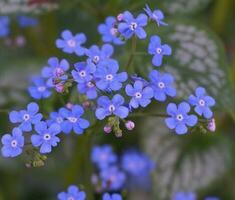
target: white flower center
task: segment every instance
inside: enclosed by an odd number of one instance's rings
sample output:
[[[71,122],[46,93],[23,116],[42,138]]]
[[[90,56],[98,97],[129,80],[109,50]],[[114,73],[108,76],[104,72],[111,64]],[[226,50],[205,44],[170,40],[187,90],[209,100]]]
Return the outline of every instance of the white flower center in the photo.
[[[202,99],[199,100],[199,105],[201,106],[205,106],[205,101]]]
[[[87,85],[90,89],[91,88],[95,86],[92,82],[88,82]]]
[[[108,109],[109,109],[110,112],[114,112],[115,110],[115,106],[114,105],[110,105]]]
[[[85,77],[86,75],[86,71],[83,70],[79,72],[79,74],[81,77]]]
[[[110,81],[113,80],[113,75],[112,74],[108,74],[107,76],[106,74],[106,80]]]
[[[45,86],[42,86],[38,87],[38,89],[39,92],[43,92],[47,89],[46,88]]]
[[[68,117],[68,120],[73,123],[76,123],[78,119],[75,117]]]
[[[63,121],[62,117],[57,117],[56,119],[57,123],[62,123]]]
[[[93,61],[93,62],[97,64],[99,62],[100,58],[99,56],[94,56]]]
[[[137,23],[133,22],[129,25],[129,27],[133,32],[137,27]]]
[[[142,95],[140,92],[136,92],[135,95],[135,97],[139,99],[140,97],[141,99]]]
[[[76,45],[76,41],[72,39],[71,39],[67,41],[68,46],[71,47],[75,47]]]
[[[184,118],[182,114],[177,115],[176,117],[178,121],[182,121]]]
[[[13,148],[17,147],[17,143],[18,144],[17,140],[13,140],[11,141],[11,145]]]
[[[44,133],[43,139],[47,141],[51,139],[51,135],[47,133],[45,135]]]
[[[156,47],[156,52],[157,54],[161,54],[162,53],[162,49],[158,47],[157,49]]]
[[[116,36],[118,32],[117,28],[111,28],[110,31],[111,35]]]
[[[24,120],[27,121],[30,119],[30,115],[28,114],[24,114],[23,117]]]
[[[165,85],[163,82],[159,82],[158,85],[159,88],[162,89],[166,86]]]

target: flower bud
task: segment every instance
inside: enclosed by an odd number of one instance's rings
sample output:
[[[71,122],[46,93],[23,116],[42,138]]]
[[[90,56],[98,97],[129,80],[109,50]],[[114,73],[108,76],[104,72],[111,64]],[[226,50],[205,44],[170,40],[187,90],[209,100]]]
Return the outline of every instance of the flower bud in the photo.
[[[64,91],[64,85],[61,83],[60,83],[56,85],[55,88],[58,93],[63,93]]]
[[[122,21],[123,19],[123,14],[121,12],[119,15],[118,13],[117,19],[118,21]]]
[[[212,118],[209,122],[207,126],[208,130],[212,132],[215,132],[216,128],[216,123],[214,118]]]
[[[104,132],[106,133],[110,133],[112,131],[112,127],[111,127],[107,125],[104,127]]]
[[[69,102],[69,103],[66,104],[66,108],[71,109],[72,109],[73,105],[73,104]]]
[[[128,121],[125,123],[125,127],[128,129],[126,130],[133,130],[135,127],[135,123],[132,121]]]
[[[83,107],[85,108],[89,108],[91,105],[90,101],[84,101],[82,104]]]

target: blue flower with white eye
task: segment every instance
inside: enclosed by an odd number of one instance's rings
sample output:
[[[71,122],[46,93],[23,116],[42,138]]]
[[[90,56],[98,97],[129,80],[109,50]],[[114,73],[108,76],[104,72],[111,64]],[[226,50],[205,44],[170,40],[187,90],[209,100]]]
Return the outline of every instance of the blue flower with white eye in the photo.
[[[10,26],[9,28],[10,24],[10,20],[8,16],[0,16],[0,38],[2,38],[8,36],[8,35],[10,31]]]
[[[47,120],[47,124],[50,125],[51,125],[55,123],[59,125],[60,127],[61,125],[64,120],[64,118],[62,116],[62,111],[61,109],[57,112],[51,112],[50,115],[49,119]]]
[[[153,96],[153,89],[150,87],[144,87],[144,85],[142,81],[135,81],[134,85],[128,84],[125,89],[127,95],[132,97],[130,101],[129,105],[134,108],[138,108],[140,104],[140,106],[145,107],[150,103],[151,103],[151,99]]]
[[[123,106],[124,102],[125,102],[123,97],[121,95],[117,94],[115,94],[111,101],[107,96],[103,96],[99,97],[97,101],[98,107],[96,110],[96,116],[99,120],[103,120],[106,117],[112,115],[118,116],[118,117],[122,118],[122,119],[127,117],[129,113],[129,109],[127,107]]]
[[[154,55],[152,61],[152,63],[153,65],[158,67],[162,65],[163,56],[168,56],[172,54],[172,51],[170,46],[166,44],[162,45],[161,44],[161,40],[159,36],[155,35],[150,38],[150,42],[148,48],[148,53],[152,55]]]
[[[20,16],[17,16],[17,20],[19,25],[21,28],[32,27],[37,25],[39,21],[35,18],[22,15],[18,15]]]
[[[102,187],[109,190],[118,190],[122,188],[125,182],[126,178],[126,176],[124,172],[117,167],[116,166],[112,166],[108,168],[106,168],[100,171],[100,175],[102,182]]]
[[[47,84],[49,87],[53,87],[58,83],[62,81],[66,81],[68,77],[65,72],[69,70],[69,64],[67,60],[66,59],[62,59],[60,62],[59,59],[55,57],[51,57],[48,61],[48,65],[50,66],[45,66],[42,70],[42,75],[43,77],[48,79]]]
[[[28,132],[32,131],[32,124],[34,124],[34,125],[40,122],[42,118],[43,117],[41,113],[38,113],[39,109],[39,108],[38,104],[33,102],[34,103],[29,103],[27,106],[27,110],[15,111],[11,111],[9,114],[9,118],[12,123],[15,123],[20,124],[19,127],[22,131],[24,131]]]
[[[123,14],[123,21],[125,22],[121,22],[118,26],[118,30],[121,34],[123,36],[127,39],[131,38],[134,34],[140,39],[145,39],[147,35],[144,29],[142,28],[145,27],[147,24],[148,17],[144,14],[139,14],[136,19],[133,16],[129,11],[125,11]]]
[[[196,95],[190,95],[188,102],[193,106],[195,106],[194,110],[198,115],[203,116],[207,119],[208,119],[212,118],[213,114],[213,113],[210,108],[211,107],[215,105],[215,101],[212,97],[207,95],[206,92],[205,88],[199,87],[198,87],[195,92]]]
[[[187,133],[188,129],[187,126],[191,127],[195,126],[198,120],[196,116],[194,115],[190,115],[188,114],[190,110],[191,109],[189,104],[185,102],[181,102],[178,106],[176,104],[172,103],[168,104],[167,109],[167,114],[171,117],[166,118],[165,121],[166,125],[171,129],[175,129],[176,133],[179,134],[183,134]]]
[[[95,45],[91,46],[90,48],[86,50],[86,54],[88,57],[87,61],[89,65],[90,64],[96,65],[98,64],[102,61],[110,59],[110,58],[112,55],[114,50],[112,45],[108,44],[104,44],[101,48],[100,50],[99,47]]]
[[[105,91],[109,91],[111,90],[116,91],[120,90],[122,86],[122,82],[124,82],[127,80],[128,76],[126,72],[117,73],[119,68],[118,62],[115,60],[107,60],[100,63],[99,64],[95,73],[94,72],[94,77],[97,79],[96,84],[97,87],[101,90]]]
[[[94,81],[86,81],[88,82],[78,83],[77,88],[78,92],[81,94],[86,94],[86,97],[89,99],[95,99],[97,96],[97,89],[95,85]]]
[[[52,151],[52,147],[58,146],[57,145],[57,143],[61,141],[60,140],[57,136],[61,131],[61,129],[59,125],[57,124],[53,124],[48,127],[46,122],[41,122],[35,125],[35,129],[38,134],[33,134],[31,137],[31,141],[33,146],[36,147],[40,147],[40,153],[44,154],[45,153],[49,153]]]
[[[103,200],[122,200],[122,196],[120,194],[116,193],[111,194],[107,193],[104,193],[102,199]]]
[[[98,30],[102,37],[103,42],[112,42],[117,45],[119,45],[124,44],[124,40],[123,42],[119,37],[120,33],[118,31],[117,27],[115,26],[117,22],[116,18],[109,16],[111,17],[107,17],[104,24],[101,24],[98,26]]]
[[[174,194],[171,200],[196,200],[197,198],[195,193],[189,192],[178,192]]]
[[[89,65],[85,62],[79,62],[74,65],[76,70],[74,70],[72,71],[72,75],[74,79],[77,83],[81,83],[86,82],[92,80],[93,76],[92,74],[96,71],[96,66],[92,65]]]
[[[152,11],[148,5],[146,3],[146,7],[144,9],[145,13],[146,12],[150,19],[156,22],[158,26],[164,26],[168,25],[166,23],[162,21],[164,19],[164,15],[162,11],[157,9],[157,10]]]
[[[67,192],[60,192],[57,197],[58,199],[59,200],[85,200],[86,198],[86,194],[85,192],[80,190],[77,186],[73,185],[70,185],[68,188]]]
[[[22,132],[21,129],[17,128],[14,128],[12,132],[12,136],[11,134],[6,134],[2,137],[1,141],[3,145],[1,152],[3,157],[15,157],[21,154],[22,153],[22,149],[24,145],[24,137]]]
[[[67,134],[71,132],[72,130],[77,134],[83,134],[84,130],[84,129],[88,128],[90,124],[88,120],[81,118],[81,117],[84,113],[84,109],[79,105],[74,105],[71,110],[69,110],[65,108],[61,108],[60,111],[61,114],[64,119],[64,120],[61,124],[61,128],[63,132]]]
[[[32,79],[32,83],[35,85],[29,87],[28,90],[30,94],[30,96],[34,98],[35,99],[40,99],[47,98],[51,96],[51,92],[47,85],[46,84],[44,79],[40,77],[36,77]]]
[[[154,98],[157,100],[162,102],[166,100],[167,96],[173,97],[176,96],[176,89],[172,86],[174,82],[174,79],[172,75],[165,73],[164,74],[159,72],[155,70],[152,70],[149,75],[150,82],[150,86],[151,86],[154,92]]]
[[[103,169],[108,167],[112,164],[116,163],[117,161],[117,156],[118,155],[114,154],[112,147],[109,145],[105,145],[101,146],[97,146],[93,147],[91,155],[91,158],[92,162],[96,164],[100,169]]]
[[[79,56],[81,56],[85,54],[86,48],[82,47],[82,43],[83,45],[86,41],[86,37],[85,34],[81,33],[74,35],[68,30],[64,30],[61,34],[62,39],[58,39],[56,40],[56,44],[57,48],[64,50],[62,51],[69,54],[70,54],[74,53]]]

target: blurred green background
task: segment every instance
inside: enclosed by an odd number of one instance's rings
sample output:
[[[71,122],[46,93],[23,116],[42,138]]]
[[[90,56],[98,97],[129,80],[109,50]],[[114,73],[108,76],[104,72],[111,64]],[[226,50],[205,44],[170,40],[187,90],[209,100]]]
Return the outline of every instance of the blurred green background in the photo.
[[[154,34],[159,34],[163,40],[172,45],[174,56],[166,62],[161,70],[173,73],[177,81],[176,85],[179,92],[179,100],[191,93],[198,84],[204,86],[217,99],[216,115],[217,129],[216,133],[201,133],[199,130],[184,136],[178,136],[166,129],[163,121],[150,117],[136,119],[136,129],[131,133],[124,134],[122,138],[117,139],[114,135],[104,135],[101,123],[95,133],[79,136],[72,135],[65,137],[58,147],[49,155],[44,167],[34,168],[25,168],[26,157],[22,156],[16,159],[5,159],[0,156],[0,200],[46,200],[55,199],[57,193],[66,188],[71,183],[81,185],[87,191],[92,192],[90,177],[92,166],[89,160],[90,146],[94,144],[110,143],[119,153],[127,148],[136,146],[150,155],[157,163],[157,169],[153,174],[152,187],[150,192],[136,190],[127,194],[125,199],[134,199],[165,200],[176,191],[196,191],[200,199],[211,195],[219,197],[223,200],[235,200],[235,74],[235,0],[151,0],[147,1],[135,0],[89,0],[52,1],[58,5],[56,9],[42,9],[40,13],[34,11],[23,14],[39,18],[39,26],[25,29],[20,29],[12,23],[10,38],[14,38],[20,35],[25,37],[26,43],[24,47],[17,47],[13,45],[6,45],[6,40],[0,38],[0,110],[10,110],[24,107],[30,100],[27,90],[29,78],[32,74],[37,74],[51,56],[70,59],[71,64],[79,60],[75,57],[64,54],[55,47],[55,40],[59,37],[61,30],[68,29],[75,33],[84,32],[88,39],[86,44],[88,48],[92,43],[101,44],[101,38],[97,31],[97,25],[103,22],[107,16],[115,16],[122,11],[129,10],[137,14],[142,11],[147,2],[151,8],[161,8],[166,15],[166,21],[170,26],[161,29],[151,26],[147,30],[149,35]],[[149,58],[137,57],[135,61],[135,72],[145,77],[150,67]],[[125,47],[117,47],[114,57],[119,58],[121,65],[126,62],[130,46],[129,42]],[[0,134],[10,132],[12,128],[9,122],[7,113],[0,113]],[[152,110],[164,110],[166,104],[157,104],[142,112],[148,113]],[[17,11],[5,13],[14,20],[15,16],[24,13]],[[138,48],[146,48],[147,41],[138,43]],[[58,107],[51,100],[47,106]],[[23,1],[14,5],[24,6]],[[187,44],[191,44],[192,49],[188,48]]]

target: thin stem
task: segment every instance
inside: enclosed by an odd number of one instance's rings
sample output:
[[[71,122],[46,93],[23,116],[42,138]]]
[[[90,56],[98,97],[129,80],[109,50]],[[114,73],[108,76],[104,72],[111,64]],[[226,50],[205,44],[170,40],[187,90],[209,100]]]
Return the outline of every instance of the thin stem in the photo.
[[[145,52],[135,52],[134,55],[139,55],[142,56],[140,55],[144,56],[148,56],[149,54]]]
[[[130,67],[133,61],[134,56],[136,51],[136,44],[137,40],[135,36],[132,37],[131,52],[126,66],[126,70],[127,72]]]

